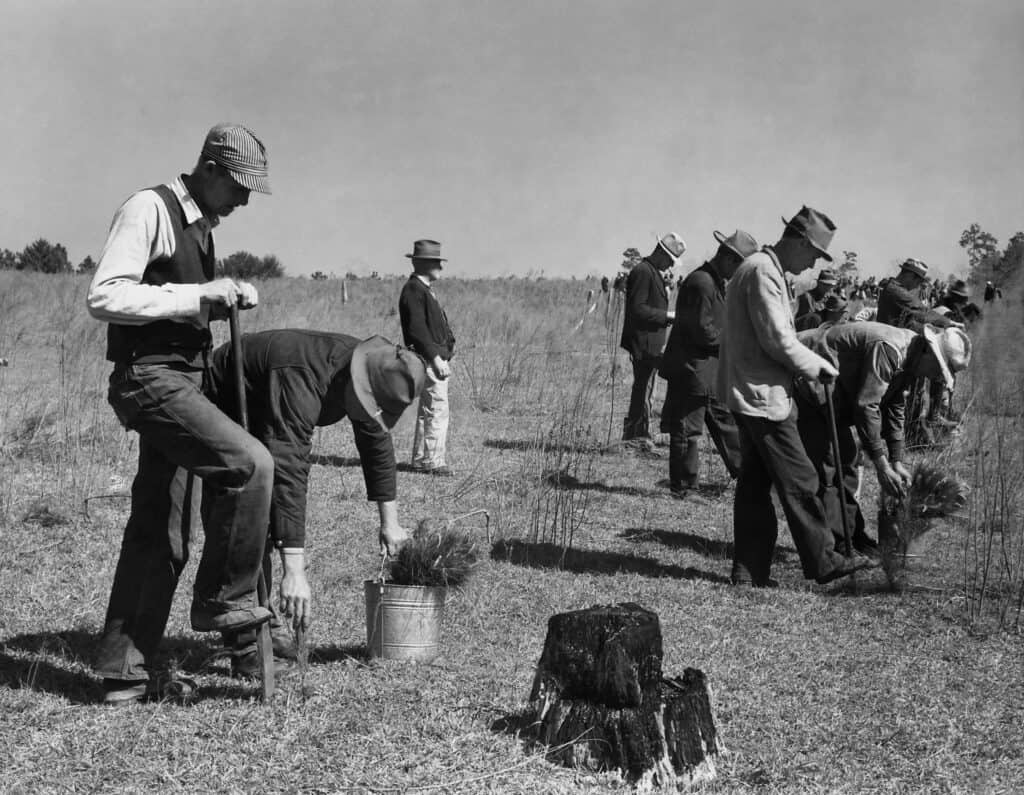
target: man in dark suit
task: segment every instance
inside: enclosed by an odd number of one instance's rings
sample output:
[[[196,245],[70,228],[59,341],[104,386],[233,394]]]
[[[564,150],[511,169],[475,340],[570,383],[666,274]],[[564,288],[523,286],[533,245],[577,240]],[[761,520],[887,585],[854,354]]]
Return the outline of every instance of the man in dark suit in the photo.
[[[626,281],[625,317],[620,345],[629,353],[633,369],[633,384],[628,412],[623,425],[623,440],[649,439],[650,398],[666,335],[666,329],[674,317],[674,312],[668,309],[668,293],[662,274],[687,250],[684,242],[677,234],[671,233],[663,237],[649,256],[639,261],[630,271]]]
[[[928,278],[928,265],[920,260],[909,258],[902,263],[899,274],[894,278],[889,280],[878,299],[877,321],[921,333],[923,327],[926,323],[939,328],[962,325],[925,306],[917,294],[920,287]]]
[[[442,263],[448,260],[440,256],[440,243],[432,240],[419,240],[414,243],[413,253],[405,255],[412,260],[414,272],[403,288],[399,300],[399,312],[405,344],[428,363],[425,385],[421,395],[417,417],[411,463],[415,470],[439,476],[451,476],[452,472],[446,461],[446,439],[449,422],[448,388],[451,369],[449,364],[454,352],[455,340],[446,315],[432,289],[432,283],[441,277]]]
[[[730,474],[735,478],[739,473],[740,455],[738,431],[734,418],[717,396],[717,374],[720,335],[723,327],[726,283],[743,260],[759,249],[755,238],[738,229],[730,238],[717,231],[713,234],[720,245],[714,257],[684,279],[677,295],[674,321],[658,372],[667,382],[667,391],[661,419],[661,432],[670,434],[669,457],[669,478],[672,495],[682,500],[698,484],[699,442],[705,424]]]

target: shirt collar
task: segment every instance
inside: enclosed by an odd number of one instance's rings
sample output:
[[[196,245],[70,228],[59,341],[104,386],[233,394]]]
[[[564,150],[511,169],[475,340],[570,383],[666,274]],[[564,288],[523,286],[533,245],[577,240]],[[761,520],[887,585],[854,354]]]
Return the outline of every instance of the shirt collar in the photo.
[[[203,219],[211,230],[219,224],[219,217],[209,218],[204,215],[195,199],[191,196],[184,182],[184,175],[180,175],[168,185],[182,207],[187,225],[191,225]]]
[[[419,279],[423,284],[429,288],[431,288],[431,281],[426,277],[418,273],[414,273],[412,277]]]

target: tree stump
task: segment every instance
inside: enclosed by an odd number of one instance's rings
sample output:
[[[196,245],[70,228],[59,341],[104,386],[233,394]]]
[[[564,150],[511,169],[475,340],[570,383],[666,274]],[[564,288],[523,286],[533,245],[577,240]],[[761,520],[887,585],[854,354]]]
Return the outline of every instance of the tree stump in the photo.
[[[548,748],[548,757],[567,765],[597,771],[620,770],[626,779],[642,788],[687,786],[715,778],[714,757],[721,749],[713,718],[709,691],[703,672],[687,668],[682,678],[664,679],[662,675],[662,639],[657,615],[631,602],[614,606],[601,606],[552,616],[530,696],[539,729],[539,741]]]

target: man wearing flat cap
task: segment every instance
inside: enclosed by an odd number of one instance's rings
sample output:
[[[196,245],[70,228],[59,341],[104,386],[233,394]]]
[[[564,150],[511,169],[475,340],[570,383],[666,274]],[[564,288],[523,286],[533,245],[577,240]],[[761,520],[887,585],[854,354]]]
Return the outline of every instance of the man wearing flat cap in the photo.
[[[686,245],[680,236],[670,232],[660,240],[651,254],[637,262],[626,278],[625,312],[620,344],[630,355],[633,373],[633,382],[628,410],[623,425],[623,441],[650,439],[649,421],[651,410],[650,403],[655,377],[666,338],[666,328],[673,322],[674,312],[668,309],[668,294],[663,275],[686,250]]]
[[[405,255],[411,260],[414,271],[402,289],[399,300],[399,313],[405,345],[422,357],[428,364],[425,384],[421,394],[416,423],[411,464],[414,470],[437,476],[450,477],[453,473],[447,463],[446,442],[450,414],[448,397],[451,372],[450,361],[454,353],[455,340],[446,315],[433,289],[433,285],[440,277],[445,259],[441,255],[441,244],[433,240],[422,239],[415,241],[412,253]]]
[[[716,231],[714,236],[719,245],[714,256],[682,281],[676,298],[675,317],[661,361],[659,375],[668,382],[661,420],[661,432],[669,434],[669,478],[671,493],[679,500],[691,495],[698,484],[699,464],[699,443],[705,425],[730,475],[735,478],[739,474],[740,456],[738,431],[732,414],[717,397],[717,376],[719,349],[724,319],[726,284],[744,259],[758,250],[753,236],[737,229],[730,237]]]
[[[876,320],[883,323],[909,329],[919,333],[926,322],[941,329],[956,324],[952,320],[925,306],[917,294],[919,289],[928,279],[928,265],[919,259],[908,258],[901,264],[899,274],[888,281],[879,296]]]
[[[279,611],[293,626],[306,628],[313,616],[310,590],[305,571],[305,529],[307,490],[314,430],[348,418],[351,423],[369,500],[377,502],[380,523],[378,539],[382,550],[394,555],[409,534],[399,524],[396,497],[396,463],[390,431],[406,408],[416,399],[424,383],[426,366],[419,356],[378,336],[362,341],[349,335],[307,330],[272,330],[243,336],[243,366],[251,432],[273,456],[274,470],[269,526],[270,542],[280,555],[283,574],[279,591]],[[235,363],[229,343],[213,352],[209,376],[211,400],[224,411],[233,414],[238,404],[233,376]],[[234,676],[256,678],[259,665],[255,632],[225,633]],[[277,664],[286,666],[295,653],[285,628],[275,620],[272,633]],[[269,548],[263,565],[269,591],[271,564]]]
[[[818,491],[818,476],[799,435],[793,396],[793,378],[798,375],[812,381],[836,378],[835,366],[803,345],[796,336],[786,273],[799,275],[821,258],[832,261],[827,251],[836,227],[826,215],[806,206],[787,222],[781,240],[744,259],[730,282],[726,297],[726,330],[719,368],[719,390],[738,420],[742,462],[734,498],[734,553],[732,583],[762,588],[772,585],[770,571],[778,530],[770,489],[775,488],[801,561],[804,576],[823,584],[876,564],[859,553],[848,559],[836,551],[826,512]]]
[[[211,346],[210,321],[226,319],[229,307],[253,308],[258,296],[253,286],[227,278],[215,279],[214,226],[248,201],[251,191],[270,193],[264,144],[246,127],[222,123],[209,130],[192,173],[130,196],[116,212],[86,300],[91,315],[109,324],[106,355],[113,365],[107,397],[123,426],[139,433],[139,465],[132,489],[131,511],[124,534],[98,654],[97,670],[104,679],[105,702],[114,705],[191,694],[192,684],[156,673],[154,657],[166,626],[177,582],[187,560],[194,476],[201,477],[208,494],[204,510],[205,541],[194,587],[190,621],[195,631],[237,631],[255,628],[270,618],[271,612],[257,604],[255,589],[266,537],[274,469],[269,451],[204,395],[204,372]]]
[[[835,271],[830,268],[823,268],[818,275],[815,286],[810,290],[806,291],[798,296],[794,316],[794,321],[798,330],[806,326],[805,318],[811,315],[817,316],[819,323],[826,298],[833,293],[838,281]]]

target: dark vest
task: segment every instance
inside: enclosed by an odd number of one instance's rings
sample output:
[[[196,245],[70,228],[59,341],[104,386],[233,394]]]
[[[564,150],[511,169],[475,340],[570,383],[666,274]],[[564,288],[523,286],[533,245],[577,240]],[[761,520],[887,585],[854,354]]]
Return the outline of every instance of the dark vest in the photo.
[[[161,319],[141,325],[124,325],[111,323],[108,328],[107,359],[118,364],[147,363],[172,363],[198,369],[203,368],[203,353],[211,347],[211,336],[207,322],[198,327],[192,323]],[[179,201],[169,187],[162,185],[153,189],[167,207],[175,240],[175,250],[173,256],[152,261],[144,271],[142,283],[151,285],[176,284],[197,284],[212,281],[215,273],[215,257],[212,236],[204,255],[194,237],[185,234],[185,215]]]

